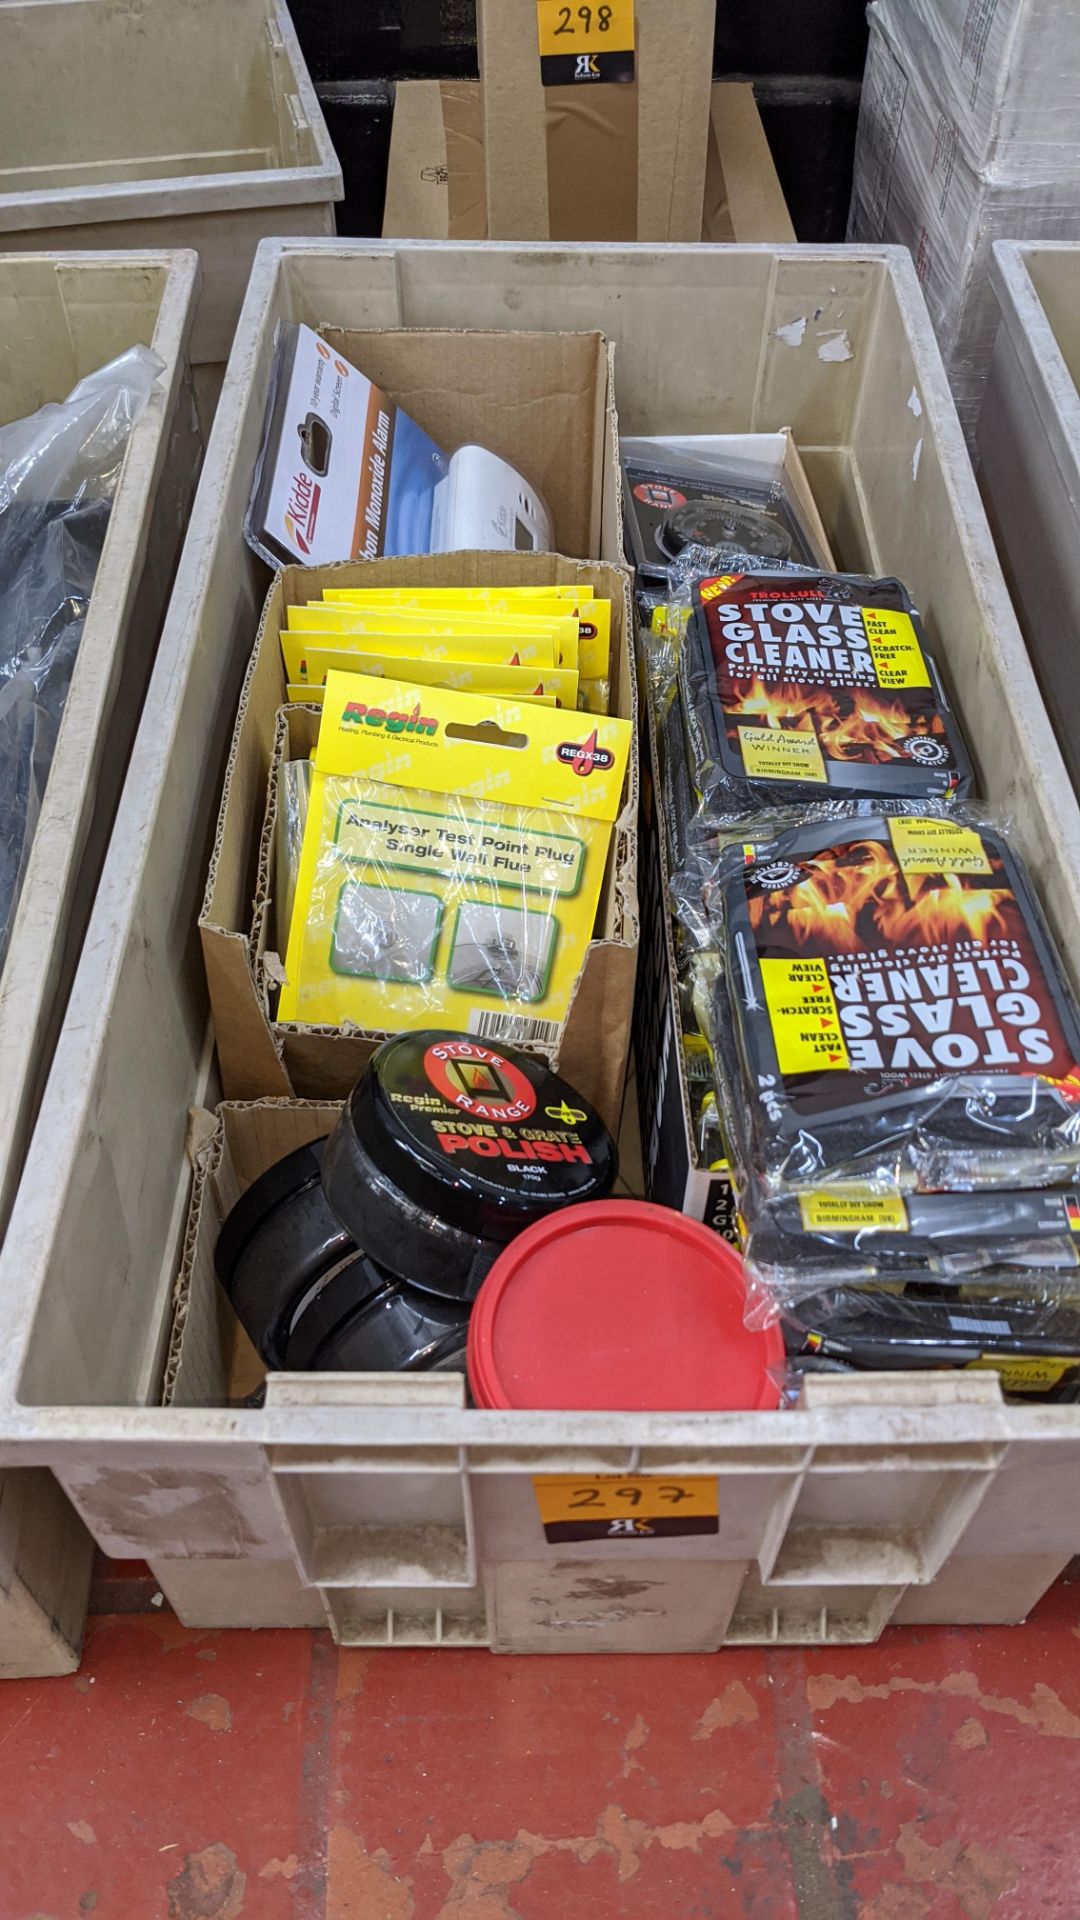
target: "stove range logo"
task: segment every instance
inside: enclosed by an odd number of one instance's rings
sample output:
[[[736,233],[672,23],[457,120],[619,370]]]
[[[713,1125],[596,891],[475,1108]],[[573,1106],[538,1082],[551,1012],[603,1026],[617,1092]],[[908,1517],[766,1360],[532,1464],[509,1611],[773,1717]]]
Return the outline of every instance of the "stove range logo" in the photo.
[[[614,756],[611,751],[597,745],[598,734],[595,728],[584,742],[561,742],[556,749],[556,757],[563,765],[569,765],[577,776],[586,778],[594,771],[607,771],[614,765]]]
[[[424,1070],[430,1085],[445,1101],[479,1121],[507,1124],[529,1119],[536,1107],[536,1093],[526,1074],[513,1061],[479,1043],[462,1038],[436,1042],[424,1054]],[[474,1135],[459,1128],[440,1134],[440,1144],[446,1153],[468,1150],[481,1156],[502,1154],[508,1158],[544,1158],[534,1150],[506,1153],[505,1146],[488,1137],[490,1130]]]
[[[662,510],[671,510],[687,504],[687,496],[677,488],[666,483],[656,482],[641,482],[633,488],[633,497],[643,505]]]

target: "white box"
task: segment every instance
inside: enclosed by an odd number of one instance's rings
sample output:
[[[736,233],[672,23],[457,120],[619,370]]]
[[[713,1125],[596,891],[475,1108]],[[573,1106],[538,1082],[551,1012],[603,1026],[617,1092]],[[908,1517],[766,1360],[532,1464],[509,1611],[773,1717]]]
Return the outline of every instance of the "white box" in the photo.
[[[980,484],[1016,610],[1067,767],[1080,791],[1080,699],[1077,670],[1080,659],[1080,392],[1080,245],[996,244],[991,274],[1000,320],[977,436]]]
[[[1080,104],[1080,12],[1055,0],[875,0],[869,11],[871,31],[857,142],[849,237],[854,242],[900,242],[910,249],[926,296],[966,434],[973,434],[996,328],[996,310],[989,284],[989,250],[997,237],[1057,239],[1080,233],[1080,151],[1075,136]]]
[[[502,1650],[674,1650],[746,1642],[873,1640],[885,1623],[1019,1620],[1080,1546],[1080,1409],[1005,1407],[994,1378],[899,1376],[812,1380],[797,1411],[741,1414],[484,1413],[466,1409],[453,1377],[274,1376],[264,1408],[228,1407],[193,1388],[159,1404],[191,1185],[184,1156],[188,1109],[212,1100],[205,992],[193,931],[233,711],[258,620],[266,575],[241,544],[240,529],[262,421],[274,324],[598,329],[617,341],[617,394],[627,432],[793,430],[839,564],[905,575],[962,696],[966,727],[990,803],[1012,818],[1074,978],[1080,984],[1080,818],[1001,579],[925,308],[902,250],[283,242],[266,245],[255,267],[79,979],[0,1266],[0,1448],[52,1467],[104,1551],[144,1557],[185,1621],[202,1625],[330,1623],[343,1643],[488,1644]],[[530,1481],[534,1473],[600,1471],[716,1474],[721,1521],[717,1536],[551,1549],[543,1538]],[[207,1266],[176,1303],[188,1354],[221,1340],[220,1297]]]

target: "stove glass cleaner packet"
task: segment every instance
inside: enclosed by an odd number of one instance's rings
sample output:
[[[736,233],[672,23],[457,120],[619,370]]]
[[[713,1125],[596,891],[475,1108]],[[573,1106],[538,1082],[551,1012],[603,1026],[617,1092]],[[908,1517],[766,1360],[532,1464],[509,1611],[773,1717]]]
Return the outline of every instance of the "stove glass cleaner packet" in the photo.
[[[1080,1180],[1080,1020],[1027,875],[1001,832],[967,810],[949,817],[911,807],[813,820],[723,851],[719,876],[723,953],[714,1033],[724,1062],[720,1077],[733,1149],[745,1162],[739,1185],[770,1196],[811,1191],[825,1183],[869,1179],[903,1191],[1047,1186]]]
[[[971,762],[909,595],[898,580],[835,575],[728,574],[697,579],[680,664],[684,708],[700,797],[700,821],[706,831],[791,802],[850,797],[951,800],[971,793]]]
[[[1003,1274],[994,1283],[957,1291],[921,1287],[907,1291],[829,1287],[805,1298],[784,1313],[787,1350],[798,1368],[806,1361],[860,1370],[926,1369],[991,1370],[998,1371],[1005,1396],[1071,1403],[1080,1395],[1080,1303],[1057,1289],[1052,1280],[1018,1293]]]
[[[992,1268],[1010,1269],[1018,1286],[1032,1268],[1053,1273],[1080,1291],[1080,1191],[1056,1188],[927,1193],[880,1189],[868,1182],[827,1185],[761,1206],[745,1224],[745,1254],[755,1273],[782,1302],[825,1283],[933,1279],[958,1282]]]
[[[245,527],[246,541],[273,567],[295,562],[305,565],[429,552],[434,490],[449,468],[446,454],[416,422],[309,327],[300,325],[281,330],[277,344],[265,426]]]
[[[630,747],[631,722],[386,680],[333,673],[327,679],[278,1020],[381,1032],[440,1025],[488,1039],[555,1046],[591,938],[613,822],[617,816]]]

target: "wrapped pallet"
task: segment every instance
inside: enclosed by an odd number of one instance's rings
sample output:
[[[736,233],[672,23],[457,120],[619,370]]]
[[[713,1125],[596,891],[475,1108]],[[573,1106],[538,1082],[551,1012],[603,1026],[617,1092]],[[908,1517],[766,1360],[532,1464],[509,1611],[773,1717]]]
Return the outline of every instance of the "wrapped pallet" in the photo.
[[[930,309],[965,431],[973,436],[998,318],[988,273],[991,243],[1000,238],[1064,238],[1080,236],[1080,149],[1074,137],[1080,103],[1080,9],[1051,0],[875,0],[869,10],[871,32],[859,127],[848,239],[899,242],[911,250]]]

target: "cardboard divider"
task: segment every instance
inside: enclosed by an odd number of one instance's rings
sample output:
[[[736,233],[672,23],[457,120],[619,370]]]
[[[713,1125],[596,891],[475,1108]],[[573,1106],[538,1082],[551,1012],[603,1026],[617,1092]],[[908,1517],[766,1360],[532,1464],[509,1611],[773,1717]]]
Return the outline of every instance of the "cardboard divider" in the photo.
[[[637,685],[633,666],[629,577],[624,569],[548,556],[469,553],[284,571],[271,587],[242,693],[200,924],[224,1092],[229,1099],[286,1096],[344,1098],[359,1077],[382,1034],[273,1022],[272,1002],[281,967],[273,949],[273,837],[276,815],[276,769],[289,738],[303,752],[310,746],[318,714],[308,708],[286,708],[286,684],[278,637],[289,607],[317,597],[325,585],[445,585],[588,584],[612,603],[611,710],[636,724],[623,803],[612,836],[595,931],[556,1053],[562,1073],[616,1129],[626,1069],[637,952]]]
[[[161,1393],[163,1406],[227,1405],[246,1401],[266,1379],[266,1367],[233,1310],[215,1271],[215,1249],[222,1226],[232,1207],[257,1179],[288,1154],[329,1134],[341,1110],[336,1103],[287,1099],[221,1103],[213,1113],[200,1108],[193,1115],[195,1173],[180,1266],[173,1289],[173,1319]],[[631,1079],[619,1132],[620,1178],[615,1192],[634,1198],[643,1197],[637,1106]],[[292,708],[279,733],[301,746],[310,732],[311,710]]]
[[[710,243],[747,242],[795,243],[796,236],[756,103],[752,84],[723,81],[712,86],[701,239]]]
[[[162,1404],[176,1406],[223,1405],[246,1400],[263,1382],[267,1369],[235,1315],[216,1273],[214,1256],[221,1225],[238,1199],[268,1169],[291,1152],[325,1136],[336,1122],[340,1107],[327,1103],[280,1100],[222,1104],[214,1115],[202,1114],[204,1139],[196,1157],[196,1170],[180,1271],[174,1289],[174,1316],[162,1392]]]
[[[484,239],[488,235],[479,83],[475,81],[420,80],[398,82],[395,91],[383,224],[383,236]]]

